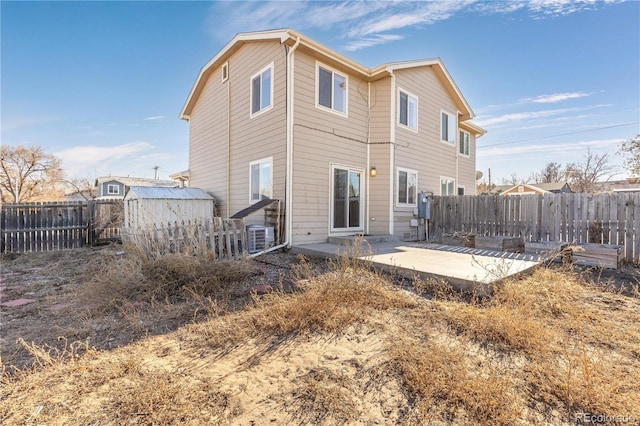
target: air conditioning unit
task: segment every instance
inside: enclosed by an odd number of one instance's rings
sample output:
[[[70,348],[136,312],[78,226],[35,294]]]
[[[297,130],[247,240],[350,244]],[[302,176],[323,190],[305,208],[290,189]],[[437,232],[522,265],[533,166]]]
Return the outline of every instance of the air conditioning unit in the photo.
[[[259,252],[269,248],[274,242],[274,228],[261,225],[249,225],[247,228],[247,237],[248,251],[250,254]]]

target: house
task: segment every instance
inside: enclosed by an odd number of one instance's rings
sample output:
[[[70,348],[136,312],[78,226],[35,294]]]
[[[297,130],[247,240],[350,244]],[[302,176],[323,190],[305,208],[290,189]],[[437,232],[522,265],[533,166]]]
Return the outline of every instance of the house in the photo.
[[[572,191],[567,182],[552,182],[550,183],[520,184],[513,186],[509,186],[497,193],[504,195],[529,195],[533,194],[538,195],[553,193],[557,194],[560,193],[571,193]]]
[[[178,183],[180,187],[188,187],[189,185],[189,171],[187,170],[185,171],[177,172],[170,175],[168,176],[172,179]]]
[[[161,180],[144,178],[130,177],[106,176],[97,178],[95,182],[96,192],[96,199],[104,199],[108,198],[113,199],[123,199],[128,188],[134,186],[159,187],[175,187],[179,186],[179,183],[173,180]]]
[[[181,118],[189,122],[189,184],[214,194],[221,215],[227,217],[265,198],[284,200],[284,237],[287,245],[326,242],[329,236],[364,234],[384,235],[397,239],[409,239],[416,233],[414,226],[419,192],[424,191],[437,195],[475,194],[476,139],[486,132],[471,122],[474,113],[439,58],[389,63],[369,68],[291,29],[238,34],[200,70],[181,112]]]
[[[604,182],[596,182],[595,187],[595,193],[603,193],[640,192],[640,177],[632,177],[622,180],[616,180]]]

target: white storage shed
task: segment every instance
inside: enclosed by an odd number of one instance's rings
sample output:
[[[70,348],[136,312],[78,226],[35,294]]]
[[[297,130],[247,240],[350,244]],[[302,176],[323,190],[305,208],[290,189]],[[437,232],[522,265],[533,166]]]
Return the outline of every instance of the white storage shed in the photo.
[[[168,224],[183,223],[208,220],[214,217],[215,198],[200,188],[176,187],[172,188],[164,187],[151,187],[131,186],[125,195],[124,200],[124,214],[125,218],[124,227],[130,230],[148,229],[153,226],[158,227],[162,225],[167,226]]]

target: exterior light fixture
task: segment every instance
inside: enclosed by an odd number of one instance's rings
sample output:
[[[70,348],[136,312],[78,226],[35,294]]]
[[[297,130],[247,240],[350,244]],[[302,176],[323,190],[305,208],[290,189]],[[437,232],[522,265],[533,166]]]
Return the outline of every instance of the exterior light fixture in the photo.
[[[371,177],[375,177],[377,175],[377,171],[376,167],[371,167],[370,170],[370,175]]]

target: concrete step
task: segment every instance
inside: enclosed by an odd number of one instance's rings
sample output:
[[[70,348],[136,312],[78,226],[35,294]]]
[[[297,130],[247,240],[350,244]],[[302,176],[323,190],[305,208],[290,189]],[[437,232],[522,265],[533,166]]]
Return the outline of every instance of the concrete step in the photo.
[[[367,235],[359,237],[370,244],[386,242],[393,242],[397,241],[397,238],[391,235]],[[354,235],[350,235],[348,236],[332,236],[328,237],[328,243],[335,244],[343,244],[355,241],[357,237]]]

